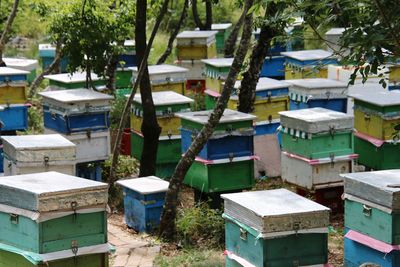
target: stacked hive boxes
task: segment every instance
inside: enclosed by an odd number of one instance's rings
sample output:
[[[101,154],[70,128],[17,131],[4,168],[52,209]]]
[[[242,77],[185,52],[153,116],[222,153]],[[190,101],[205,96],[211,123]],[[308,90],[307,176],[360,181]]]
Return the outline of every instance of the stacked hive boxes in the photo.
[[[176,117],[176,113],[190,111],[193,100],[170,90],[165,92],[156,92],[152,93],[153,100],[156,111],[157,120],[162,130],[159,139],[156,163],[156,175],[163,178],[170,177],[181,157],[181,136],[179,131],[180,123],[180,119]],[[133,157],[139,160],[141,159],[143,147],[143,135],[141,131],[141,128],[143,120],[143,107],[141,97],[140,95],[136,95],[133,101],[132,107],[131,122],[132,133],[131,136],[131,152]]]
[[[177,56],[178,60],[176,64],[189,70],[187,74],[186,95],[203,95],[206,89],[205,78],[203,75],[205,65],[200,59],[208,59],[217,57],[216,42],[216,36],[219,31],[184,31],[177,35]]]
[[[43,70],[47,69],[51,64],[54,61],[56,53],[56,47],[51,44],[39,44],[39,57],[41,61],[42,67]],[[67,72],[67,69],[68,61],[64,56],[61,60],[60,65],[60,71],[63,73]]]
[[[302,51],[284,52],[280,53],[285,56],[285,80],[292,79],[317,78],[327,78],[327,64],[337,64],[337,60],[333,57],[333,53],[328,51],[320,50],[304,50]]]
[[[204,75],[206,78],[206,87],[205,106],[207,110],[213,109],[223,89],[224,83],[229,73],[231,66],[233,62],[233,58],[218,58],[214,59],[210,59],[202,60],[205,64]]]
[[[51,90],[63,90],[87,88],[87,80],[86,73],[82,72],[78,72],[71,74],[67,73],[59,74],[47,75],[43,77],[49,80],[49,84],[48,89]],[[91,72],[91,78],[93,85],[99,90],[104,89],[104,81],[95,74]]]
[[[76,146],[67,139],[58,134],[52,135],[33,135],[11,136],[3,136],[2,139],[4,151],[4,175],[7,176],[51,171],[55,171],[70,175],[75,175],[76,153]]]
[[[400,168],[400,146],[399,142],[400,132],[400,92],[396,90],[394,91],[388,91],[371,89],[351,93],[348,95],[354,99],[354,115],[355,121],[354,125],[355,131],[355,152],[359,154],[359,163],[371,169],[378,170]]]
[[[335,211],[341,212],[343,206],[340,197],[343,190],[340,174],[352,172],[353,164],[353,159],[357,157],[353,152],[353,138],[352,134],[353,124],[353,117],[346,114],[321,108],[313,108],[294,111],[279,112],[281,116],[282,148],[283,149],[281,162],[282,168],[282,179],[287,182],[296,185],[299,193],[304,193],[309,192],[314,195],[317,201],[330,207]]]
[[[54,172],[41,173],[3,177],[0,181],[0,244],[0,267],[67,266],[92,267],[108,266],[108,254],[111,248],[107,242],[107,218],[106,211],[108,188],[107,184],[87,180]]]
[[[400,66],[399,62],[396,64],[390,64],[386,67],[389,68],[389,75],[388,73],[389,79],[389,84],[388,89],[391,90],[399,90],[400,88]],[[386,70],[387,72],[387,69]]]
[[[345,266],[351,267],[362,266],[374,266],[391,267],[400,266],[399,231],[399,226],[400,206],[398,201],[400,192],[399,186],[400,182],[400,170],[387,170],[385,171],[366,172],[360,173],[344,174],[345,198],[345,226],[346,232],[344,244],[344,249]]]
[[[169,183],[154,176],[144,177],[117,181],[117,183],[124,188],[124,215],[126,224],[131,228],[132,228],[139,232],[153,232],[159,227],[161,214],[162,214],[165,196],[169,186]]]
[[[29,72],[27,79],[28,83],[31,83],[36,77],[36,70],[38,66],[38,61],[36,60],[20,58],[3,58],[3,61],[6,63],[7,67],[22,70]]]
[[[42,97],[42,101],[44,116],[45,133],[59,133],[76,145],[76,157],[77,167],[76,165],[77,176],[97,180],[101,180],[101,172],[100,163],[109,158],[110,150],[109,117],[111,96],[93,91],[88,89],[77,89],[73,90],[62,90],[38,93]],[[87,173],[89,166],[92,170],[92,172]]]
[[[220,23],[218,24],[213,24],[211,25],[211,29],[212,31],[216,31],[218,32],[216,35],[216,44],[217,52],[220,53],[224,53],[225,43],[225,42],[228,38],[231,32],[232,23]],[[197,31],[200,29],[196,28],[196,32]]]
[[[238,191],[251,188],[254,183],[254,151],[253,140],[254,132],[253,123],[255,116],[227,109],[226,109],[222,117],[213,134],[197,157],[184,179],[184,183],[194,188],[196,192],[209,194],[220,193],[232,191]],[[211,113],[210,111],[202,111],[198,112],[182,113],[178,114],[181,119],[182,152],[185,153],[194,139],[208,120]]]
[[[312,79],[305,79],[287,80],[291,85],[289,89],[290,106],[290,110],[295,110],[309,108],[320,107],[340,112],[347,113],[347,96],[348,88],[347,83],[333,80],[318,78]]]
[[[234,267],[239,266],[255,266],[259,267],[274,266],[322,266],[328,262],[328,239],[329,209],[285,189],[276,189],[278,190],[259,191],[229,194],[225,194],[221,196],[224,200],[225,235],[226,255],[226,266]]]

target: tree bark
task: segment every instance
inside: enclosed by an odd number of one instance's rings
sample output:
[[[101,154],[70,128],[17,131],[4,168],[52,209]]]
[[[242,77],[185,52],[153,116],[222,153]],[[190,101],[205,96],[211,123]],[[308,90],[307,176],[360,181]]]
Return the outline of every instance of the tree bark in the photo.
[[[244,73],[239,92],[239,101],[238,110],[245,113],[249,113],[253,112],[254,108],[255,96],[256,88],[260,75],[261,68],[271,46],[271,42],[278,32],[270,25],[263,25],[261,28],[259,40],[253,50],[252,53],[248,70]],[[265,17],[273,17],[277,14],[277,9],[276,5],[270,1],[265,12]]]
[[[229,36],[225,42],[224,56],[225,58],[229,58],[233,57],[235,51],[236,45],[236,44],[240,30],[241,26],[242,27],[244,19],[248,11],[245,8],[239,19],[233,28]]]
[[[174,40],[175,40],[177,35],[178,35],[181,28],[184,23],[184,22],[187,17],[189,2],[189,0],[184,0],[184,4],[182,12],[177,26],[171,33],[166,50],[165,51],[162,56],[158,59],[157,64],[157,65],[164,64],[169,55],[171,54],[173,47]]]
[[[112,91],[114,95],[116,88],[116,75],[118,60],[118,55],[113,55],[109,58],[108,63],[106,69],[106,75],[108,79],[107,78],[106,88]]]
[[[212,0],[206,0],[206,21],[205,26],[206,30],[211,30],[212,28],[212,11],[213,13],[212,4]]]
[[[249,47],[252,29],[252,12],[246,15],[244,24],[242,38],[234,60],[231,67],[223,89],[214,109],[210,115],[210,117],[206,125],[204,126],[178,164],[170,181],[170,185],[165,198],[165,203],[161,220],[159,236],[170,241],[174,239],[176,232],[176,225],[175,223],[177,211],[178,196],[185,176],[190,167],[195,159],[196,155],[200,152],[204,145],[212,135],[214,129],[222,116],[225,109],[238,74],[240,70]],[[246,0],[247,11],[253,4],[253,0]]]
[[[3,56],[4,50],[7,40],[7,36],[11,30],[12,25],[17,14],[19,4],[19,0],[15,0],[11,11],[9,16],[6,22],[5,27],[2,34],[0,38],[0,64],[5,64],[3,60]]]
[[[123,110],[121,119],[118,126],[118,132],[115,141],[112,158],[112,163],[110,168],[109,183],[111,185],[110,188],[112,187],[116,179],[115,172],[118,161],[120,150],[122,136],[131,108],[132,101],[135,95],[140,82],[144,74],[145,66],[147,66],[147,61],[155,36],[156,35],[162,20],[164,16],[167,12],[169,0],[165,0],[160,10],[160,14],[158,15],[154,26],[148,43],[146,47],[145,52],[139,66],[137,78],[133,85],[132,91],[128,98]]]
[[[212,20],[212,0],[207,0],[205,1],[206,7],[206,19],[205,23],[202,22],[199,15],[197,7],[197,0],[192,0],[192,8],[193,18],[196,25],[201,31],[207,30],[211,30]]]

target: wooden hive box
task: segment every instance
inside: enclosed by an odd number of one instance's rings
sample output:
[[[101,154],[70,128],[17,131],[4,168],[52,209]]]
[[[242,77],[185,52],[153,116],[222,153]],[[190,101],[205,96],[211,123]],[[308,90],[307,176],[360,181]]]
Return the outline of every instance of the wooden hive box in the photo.
[[[27,74],[27,79],[28,83],[31,83],[36,77],[36,70],[38,67],[38,60],[21,58],[3,58],[3,61],[6,63],[7,67],[8,67],[25,71],[29,72],[28,76]]]
[[[398,141],[400,138],[400,91],[389,91],[368,89],[351,93],[348,96],[354,99],[354,126],[357,131],[372,137],[382,140],[389,140]]]
[[[328,79],[339,81],[346,83],[349,83],[351,75],[354,73],[356,67],[354,66],[344,66],[328,65]],[[378,74],[376,75],[372,74],[368,76],[368,80],[366,81],[368,84],[373,83],[379,83],[379,82],[382,78],[387,78],[387,74],[385,74],[385,70],[378,70]],[[356,76],[356,77],[354,81],[354,84],[363,84],[363,79],[361,75],[357,71]],[[379,75],[383,75],[383,77],[379,77]],[[381,85],[378,86],[382,87]]]
[[[56,52],[56,48],[54,45],[50,44],[40,44],[38,45],[39,55],[40,60],[41,58],[42,65],[42,69],[44,70],[48,68],[54,60]],[[68,59],[64,57],[61,60],[60,65],[60,69],[61,73],[67,73]]]
[[[132,70],[128,68],[124,67],[120,67],[122,68],[117,68],[116,75],[116,88],[122,89],[132,87]]]
[[[264,61],[262,67],[260,75],[260,77],[266,77],[279,79],[281,80],[285,78],[285,57],[283,56],[267,56]]]
[[[285,189],[275,189],[277,190],[258,191],[220,195],[224,199],[225,237],[225,242],[227,253],[227,266],[241,266],[237,261],[245,261],[254,266],[305,266],[323,264],[328,262],[328,251],[327,228],[329,224],[329,209]]]
[[[42,101],[44,116],[44,123],[45,127],[64,134],[76,133],[79,132],[103,131],[108,129],[110,124],[109,119],[109,115],[112,96],[87,89],[77,89],[75,90],[64,90],[44,92],[38,93],[42,97]]]
[[[183,31],[177,35],[177,47],[176,45],[177,52],[177,56],[178,60],[192,60],[201,59],[214,58],[217,56],[216,43],[216,36],[219,31]]]
[[[86,72],[76,72],[72,74],[68,73],[45,75],[44,78],[49,80],[49,90],[62,90],[77,89],[81,89],[86,88]],[[91,73],[91,77],[93,84],[96,88],[100,90],[100,89],[104,88],[105,81],[103,80],[94,73]]]
[[[224,113],[215,129],[213,134],[199,154],[199,157],[208,160],[230,158],[248,156],[252,156],[254,152],[253,141],[254,130],[253,123],[255,116],[227,109],[225,109]],[[182,153],[185,153],[190,146],[193,140],[207,122],[211,111],[198,111],[200,112],[181,113],[177,115],[181,120]]]
[[[70,175],[75,175],[76,154],[76,146],[67,139],[58,134],[52,135],[34,135],[12,136],[3,136],[2,139],[4,155],[5,159],[4,164],[4,176],[54,171]]]
[[[199,60],[177,60],[176,62],[177,66],[187,69],[186,78],[189,80],[204,80],[205,78],[204,74],[205,64],[202,60],[198,59]]]
[[[0,104],[21,104],[27,101],[26,89],[28,72],[23,70],[15,69],[7,67],[2,67],[0,70]]]
[[[313,79],[308,79],[286,80],[292,85],[289,88],[290,110],[293,110],[309,108],[320,107],[340,112],[347,113],[347,97],[348,87],[347,83],[327,79],[317,78]]]
[[[400,228],[399,224],[400,218],[400,191],[399,187],[400,179],[400,170],[383,170],[385,171],[363,172],[357,173],[341,174],[344,179],[345,207],[345,227],[369,236],[373,238],[392,245],[400,245]]]
[[[179,94],[184,95],[185,91],[186,81],[186,74],[188,71],[188,69],[173,65],[161,64],[163,65],[154,65],[148,66],[151,86],[152,92],[169,91],[173,91]],[[138,74],[138,67],[132,67],[132,80],[135,81]]]
[[[109,185],[55,172],[40,173],[12,176],[6,176],[0,180],[0,191],[1,195],[0,202],[0,223],[1,227],[0,242],[24,250],[41,254],[69,250],[71,246],[82,247],[103,244],[107,242],[107,222],[106,209]]]
[[[304,50],[300,51],[283,52],[280,54],[286,57],[285,62],[285,80],[294,79],[317,78],[327,78],[327,65],[330,64],[337,65],[337,59],[332,55],[334,53],[323,50]]]
[[[124,193],[124,199],[125,221],[128,226],[140,232],[152,232],[156,230],[160,223],[160,219],[163,209],[164,201],[166,192],[170,183],[154,176],[150,176],[148,177],[143,177],[125,180],[120,180],[116,183],[123,187]]]
[[[27,129],[28,127],[28,108],[31,106],[28,104],[12,104],[10,105],[1,105],[0,108],[0,125],[1,131],[23,131]]]
[[[79,163],[91,162],[100,161],[108,159],[111,153],[111,145],[110,134],[109,129],[105,131],[88,132],[67,134],[62,134],[62,136],[70,141],[76,145],[76,162]],[[53,134],[58,133],[53,130],[45,128],[44,133],[47,134]]]
[[[125,40],[124,45],[124,51],[119,55],[118,60],[118,67],[132,67],[137,66],[136,46],[135,41],[136,40]]]
[[[282,143],[282,149],[287,152],[296,154],[309,159],[313,159],[342,156],[354,153],[353,137],[352,133],[353,129],[353,117],[344,113],[334,111],[322,108],[306,109],[280,112]]]
[[[156,111],[157,120],[161,128],[162,126],[161,136],[176,135],[180,135],[180,118],[175,115],[178,113],[184,112],[183,113],[191,111],[191,106],[194,102],[193,100],[187,97],[173,91],[165,91],[161,92],[156,92],[152,93],[153,101]],[[136,94],[133,100],[132,106],[131,123],[131,128],[137,132],[141,132],[141,128],[143,120],[143,108],[141,96],[140,94]]]
[[[232,24],[233,23],[220,23],[218,24],[213,24],[211,25],[211,29],[212,31],[216,31],[218,32],[215,37],[216,37],[216,44],[217,52],[220,53],[224,53],[225,43],[225,42],[228,38],[231,32]],[[194,30],[199,31],[199,27]]]
[[[340,156],[333,158],[323,158],[311,160],[300,156],[283,151],[281,155],[282,180],[289,183],[311,191],[323,188],[339,186],[343,184],[343,180],[339,174],[352,172],[353,168],[353,160],[358,157],[355,154]]]
[[[216,58],[214,59],[204,59],[202,60],[205,64],[204,74],[206,78],[206,88],[214,91],[220,94],[223,88],[223,84],[228,76],[231,66],[233,62],[233,58]]]

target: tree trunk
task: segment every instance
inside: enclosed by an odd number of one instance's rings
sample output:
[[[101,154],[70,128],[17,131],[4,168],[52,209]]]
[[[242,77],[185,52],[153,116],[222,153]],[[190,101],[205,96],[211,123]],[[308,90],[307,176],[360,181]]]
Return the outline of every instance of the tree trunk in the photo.
[[[0,64],[5,65],[3,58],[4,49],[7,41],[7,36],[11,30],[11,28],[17,13],[19,4],[19,0],[15,0],[11,11],[9,16],[7,20],[2,34],[0,38]]]
[[[153,100],[147,62],[145,62],[144,68],[145,68],[143,77],[140,83],[140,90],[143,109],[143,119],[141,127],[141,131],[143,135],[143,145],[142,156],[140,162],[140,170],[139,177],[154,175],[156,170],[156,160],[159,136],[161,132],[161,128],[158,124]],[[136,11],[136,19],[135,36],[137,56],[140,63],[144,57],[144,52],[146,49],[146,20],[147,0],[137,0]]]
[[[189,0],[184,0],[184,4],[182,12],[177,26],[171,33],[166,50],[165,51],[162,56],[158,59],[157,64],[158,65],[165,63],[166,60],[171,53],[172,52],[174,40],[175,40],[177,35],[178,35],[181,28],[187,16],[188,11],[187,13],[189,2]]]
[[[176,232],[176,225],[175,223],[177,211],[178,196],[185,176],[196,156],[201,150],[212,134],[214,129],[218,123],[225,109],[238,74],[242,66],[245,57],[248,50],[251,36],[252,22],[252,13],[246,14],[241,42],[230,70],[223,89],[214,109],[210,115],[209,120],[194,140],[191,145],[178,164],[172,177],[170,180],[169,188],[166,194],[165,203],[161,220],[159,235],[165,239],[171,241],[174,239]],[[246,0],[247,11],[253,4],[253,0]]]
[[[206,18],[205,29],[207,30],[211,30],[212,28],[212,0],[206,0]]]
[[[229,36],[225,42],[224,57],[226,58],[230,58],[234,56],[235,48],[236,48],[236,44],[240,30],[241,26],[242,27],[245,16],[247,14],[248,10],[245,9],[241,15],[239,19],[233,28]]]
[[[113,55],[109,58],[108,63],[106,69],[106,73],[107,79],[106,88],[112,91],[114,95],[116,88],[116,75],[118,60],[118,55]]]
[[[156,35],[162,20],[164,16],[167,12],[169,0],[165,0],[160,10],[160,14],[158,15],[154,26],[148,43],[146,47],[143,59],[140,63],[138,71],[138,75],[136,81],[134,82],[132,91],[128,98],[123,110],[121,119],[118,126],[118,130],[113,151],[112,160],[110,170],[109,180],[110,188],[112,187],[116,179],[115,172],[118,161],[120,150],[122,136],[131,108],[132,101],[135,95],[140,82],[143,76],[145,68],[143,67],[147,66],[147,61],[155,36]]]
[[[252,53],[248,70],[243,74],[243,78],[241,82],[241,86],[239,92],[239,101],[238,110],[245,113],[249,113],[253,112],[254,107],[256,87],[259,79],[261,68],[271,46],[271,40],[275,37],[278,32],[273,28],[269,25],[263,25],[261,28],[260,36],[258,41],[252,52]],[[276,5],[270,1],[265,12],[265,17],[273,17],[276,15],[277,11]]]
[[[192,8],[193,18],[196,25],[201,31],[207,30],[211,30],[212,22],[212,0],[207,0],[205,1],[206,9],[206,19],[205,23],[202,23],[202,22],[199,15],[197,7],[197,0],[192,0]]]

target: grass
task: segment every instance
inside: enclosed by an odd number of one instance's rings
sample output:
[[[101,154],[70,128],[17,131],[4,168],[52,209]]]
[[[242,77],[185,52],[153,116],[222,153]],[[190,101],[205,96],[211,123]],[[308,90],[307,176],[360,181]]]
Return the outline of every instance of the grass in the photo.
[[[211,267],[209,266],[217,267],[221,267],[225,266],[225,262],[224,257],[222,251],[210,250],[189,249],[187,250],[183,250],[176,252],[172,255],[159,254],[156,259],[154,265],[158,267],[184,267],[188,266],[195,267]]]

